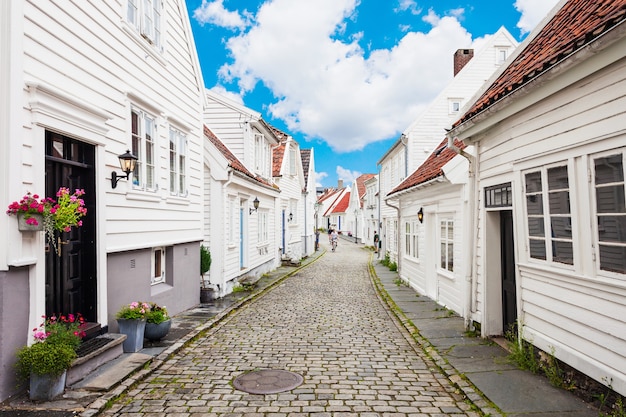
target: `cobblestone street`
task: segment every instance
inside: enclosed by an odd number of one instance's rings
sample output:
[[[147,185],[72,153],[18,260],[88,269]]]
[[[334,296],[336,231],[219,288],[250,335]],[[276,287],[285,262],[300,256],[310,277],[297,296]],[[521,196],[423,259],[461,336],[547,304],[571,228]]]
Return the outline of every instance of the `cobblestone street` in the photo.
[[[201,335],[104,412],[108,416],[148,417],[153,416],[380,416],[478,416],[455,389],[414,342],[408,338],[404,329],[400,330],[372,287],[367,264],[370,253],[358,245],[341,240],[336,253],[328,252],[317,261],[287,279],[283,283],[239,310],[207,333]],[[291,371],[302,376],[305,382],[292,390],[273,394],[251,394],[233,388],[233,379],[246,373],[266,369]]]

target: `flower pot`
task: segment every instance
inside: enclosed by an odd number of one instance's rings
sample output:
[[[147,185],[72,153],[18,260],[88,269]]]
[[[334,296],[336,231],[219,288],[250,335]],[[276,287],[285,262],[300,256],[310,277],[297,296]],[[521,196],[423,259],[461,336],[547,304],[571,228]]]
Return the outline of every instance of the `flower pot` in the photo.
[[[128,337],[123,343],[123,351],[127,353],[132,353],[140,351],[143,347],[144,335],[146,323],[145,319],[117,319],[120,333],[124,334]]]
[[[203,303],[208,303],[213,300],[217,298],[216,295],[218,294],[213,289],[205,288],[201,288],[200,297],[200,302]]]
[[[144,335],[145,338],[151,341],[158,341],[165,337],[169,331],[171,327],[171,319],[162,322],[158,324],[154,323],[147,322],[146,325]]]
[[[31,214],[30,217],[36,220],[38,224],[31,224],[27,223],[27,220],[24,213],[17,213],[18,225],[18,231],[43,231],[43,214]]]
[[[48,375],[50,374],[40,375],[31,372],[30,379],[30,391],[29,396],[31,400],[51,400],[64,392],[67,371],[63,371],[62,375]]]

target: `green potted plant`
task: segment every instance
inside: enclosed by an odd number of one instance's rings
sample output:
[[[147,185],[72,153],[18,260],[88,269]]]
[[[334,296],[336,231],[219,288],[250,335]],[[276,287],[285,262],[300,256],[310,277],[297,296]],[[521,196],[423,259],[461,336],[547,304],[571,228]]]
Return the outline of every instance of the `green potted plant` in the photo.
[[[22,347],[17,353],[17,361],[16,365],[20,378],[30,380],[30,386],[29,395],[32,400],[50,400],[61,394],[65,387],[66,373],[77,356],[76,350],[85,334],[79,327],[84,321],[81,315],[71,315],[65,316],[53,316],[45,319],[38,329],[33,331],[34,343],[29,346]]]
[[[129,353],[138,352],[143,348],[143,344],[146,321],[146,316],[150,310],[150,305],[145,302],[135,301],[121,307],[116,314],[116,318],[118,323],[120,333],[125,334],[127,337],[123,344],[123,351]]]
[[[151,341],[158,341],[167,335],[171,327],[171,318],[168,314],[167,310],[165,306],[159,306],[158,304],[151,302],[149,311],[146,315],[146,325],[144,335],[145,338]]]
[[[206,303],[215,298],[214,294],[214,290],[207,285],[207,281],[204,275],[209,271],[212,262],[211,255],[210,251],[203,245],[201,245],[200,250],[200,268],[201,284],[200,303]]]

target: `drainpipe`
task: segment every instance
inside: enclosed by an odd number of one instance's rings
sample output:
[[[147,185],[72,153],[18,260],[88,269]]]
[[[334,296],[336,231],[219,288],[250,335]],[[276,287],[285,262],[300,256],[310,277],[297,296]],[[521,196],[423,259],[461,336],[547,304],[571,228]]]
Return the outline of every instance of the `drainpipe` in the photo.
[[[471,316],[476,310],[476,301],[475,291],[477,291],[477,283],[473,276],[475,256],[475,244],[477,241],[477,231],[475,225],[475,221],[476,215],[475,210],[478,199],[475,172],[476,158],[463,150],[454,145],[454,136],[447,134],[449,148],[467,159],[469,163],[468,174],[468,187],[467,210],[465,210],[464,222],[468,229],[469,235],[472,237],[464,251],[465,255],[464,264],[466,268],[465,280],[466,288],[466,298],[464,320],[465,324],[465,328],[469,328],[471,324]]]

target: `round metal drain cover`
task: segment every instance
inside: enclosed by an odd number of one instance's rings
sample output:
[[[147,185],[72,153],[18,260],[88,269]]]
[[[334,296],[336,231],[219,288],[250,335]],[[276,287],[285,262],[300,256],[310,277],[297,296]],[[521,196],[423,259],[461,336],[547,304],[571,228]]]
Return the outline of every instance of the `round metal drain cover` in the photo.
[[[303,383],[303,376],[292,372],[281,370],[261,370],[251,372],[238,376],[233,380],[233,384],[236,389],[253,394],[270,394],[288,391],[297,387]]]

